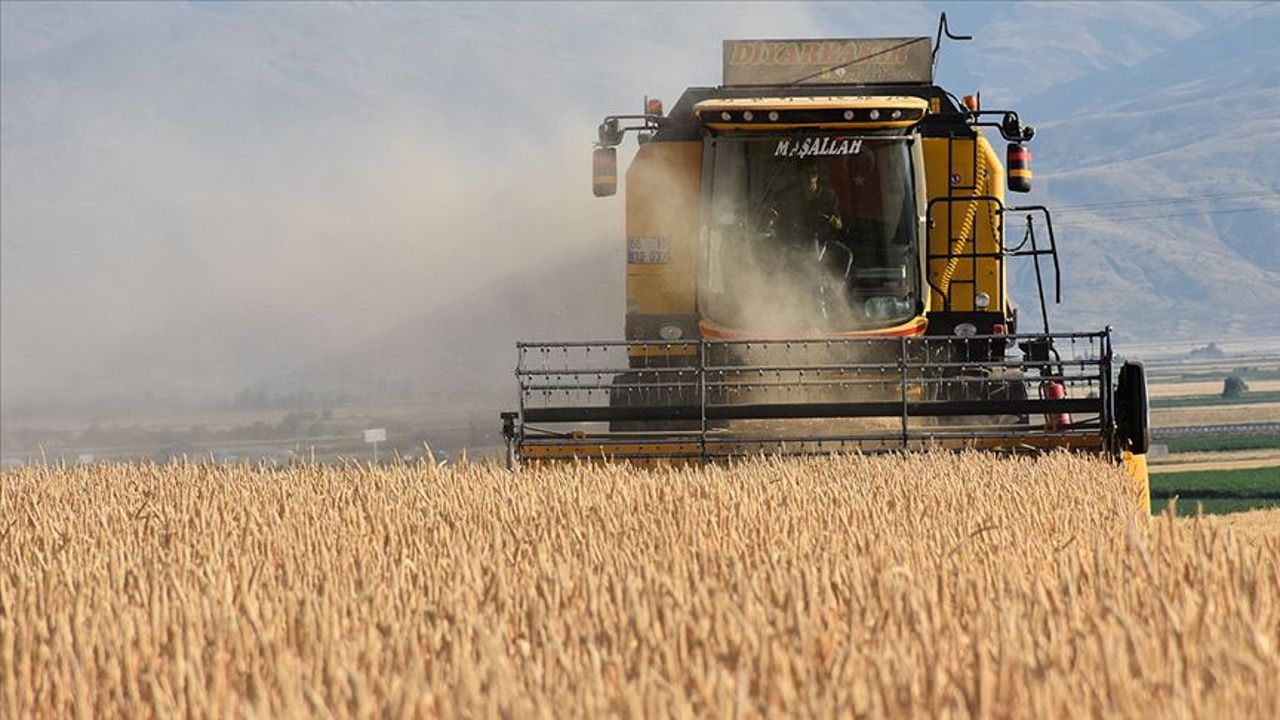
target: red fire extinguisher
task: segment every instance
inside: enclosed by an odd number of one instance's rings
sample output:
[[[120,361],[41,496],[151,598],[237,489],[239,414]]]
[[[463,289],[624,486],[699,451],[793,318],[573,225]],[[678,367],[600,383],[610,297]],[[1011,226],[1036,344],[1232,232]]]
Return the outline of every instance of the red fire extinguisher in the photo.
[[[1054,380],[1047,380],[1040,384],[1041,398],[1047,400],[1061,400],[1066,398],[1066,389],[1060,381]],[[1051,432],[1067,428],[1071,425],[1071,418],[1069,413],[1062,412],[1060,413],[1046,413],[1046,425]]]

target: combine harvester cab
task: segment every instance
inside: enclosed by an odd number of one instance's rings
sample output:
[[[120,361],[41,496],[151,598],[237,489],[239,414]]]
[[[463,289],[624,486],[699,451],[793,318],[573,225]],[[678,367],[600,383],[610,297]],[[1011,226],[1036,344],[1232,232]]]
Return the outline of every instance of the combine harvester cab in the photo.
[[[895,451],[939,447],[1037,453],[1058,448],[1107,455],[1125,464],[1141,493],[1147,485],[1148,414],[1144,371],[1137,363],[1116,364],[1109,328],[1096,332],[1050,333],[1045,286],[1060,301],[1058,247],[1047,207],[1008,205],[1005,193],[1031,190],[1030,142],[1035,132],[1012,110],[983,110],[976,95],[958,99],[932,82],[937,49],[928,37],[824,40],[726,40],[722,86],[687,89],[669,114],[658,101],[646,100],[644,114],[608,116],[600,126],[592,179],[597,197],[617,192],[617,148],[630,131],[641,144],[626,173],[627,308],[624,341],[523,343],[518,346],[519,409],[502,415],[509,462],[594,459],[664,462],[712,461],[752,455]],[[1029,263],[1038,288],[1038,332],[1025,332],[1007,288],[1009,264]],[[1008,145],[1004,164],[983,133],[996,131]]]

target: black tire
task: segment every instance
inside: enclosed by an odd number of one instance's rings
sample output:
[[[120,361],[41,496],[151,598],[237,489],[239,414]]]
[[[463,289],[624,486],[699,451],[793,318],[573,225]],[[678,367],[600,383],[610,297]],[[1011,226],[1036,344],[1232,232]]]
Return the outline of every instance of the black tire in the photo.
[[[1148,392],[1144,365],[1140,362],[1129,361],[1120,368],[1116,394],[1117,427],[1121,450],[1128,450],[1136,455],[1148,453],[1150,445],[1150,418]]]

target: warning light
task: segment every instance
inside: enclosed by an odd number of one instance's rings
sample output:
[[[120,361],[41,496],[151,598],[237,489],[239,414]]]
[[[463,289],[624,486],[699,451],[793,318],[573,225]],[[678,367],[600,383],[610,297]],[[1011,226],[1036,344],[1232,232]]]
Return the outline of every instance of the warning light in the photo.
[[[965,95],[962,101],[964,106],[970,111],[977,112],[980,106],[978,95]]]
[[[1009,190],[1015,192],[1030,192],[1033,178],[1032,164],[1032,154],[1027,142],[1014,142],[1007,145],[1007,185]]]
[[[656,98],[646,98],[645,107],[645,114],[661,116],[663,115],[663,105],[661,100]]]

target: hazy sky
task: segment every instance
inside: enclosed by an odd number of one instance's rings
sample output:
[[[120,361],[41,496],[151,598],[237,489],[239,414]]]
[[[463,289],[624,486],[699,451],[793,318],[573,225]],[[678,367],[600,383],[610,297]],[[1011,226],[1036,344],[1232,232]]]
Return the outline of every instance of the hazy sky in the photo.
[[[269,370],[305,365],[304,358],[336,353],[516,274],[554,267],[621,236],[621,202],[598,203],[589,195],[589,153],[595,126],[606,112],[638,111],[645,94],[673,102],[686,85],[718,84],[720,41],[732,37],[933,35],[939,5],[918,3],[860,5],[684,3],[598,4],[40,3],[3,2],[0,9],[0,383],[3,399],[157,386],[232,389]],[[1095,65],[1137,59],[1160,43],[1191,33],[1214,9],[1094,5],[1071,12],[1041,5],[1043,16],[1061,15],[1061,39],[1078,27],[1106,25],[1119,13],[1135,30],[1123,46],[1101,49],[1078,42],[1050,73],[1025,74],[1027,91]],[[988,27],[986,41],[1010,47],[1024,31],[1008,19],[1024,9],[983,4],[946,7],[957,30]],[[943,79],[966,87],[991,77],[996,99],[1017,67],[989,68],[954,46],[944,50]]]
[[[720,38],[756,34],[809,35],[820,32],[817,8],[755,4],[634,5],[462,4],[21,4],[5,2],[2,17],[3,253],[3,387],[5,396],[82,385],[236,382],[267,367],[290,364],[306,354],[332,352],[509,274],[551,266],[620,231],[620,208],[591,201],[588,170],[595,125],[606,112],[638,111],[645,93],[673,101],[686,84],[716,84]],[[933,13],[902,4],[877,32],[928,32]]]

